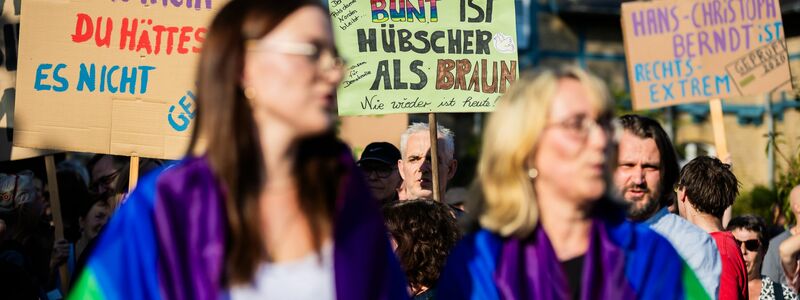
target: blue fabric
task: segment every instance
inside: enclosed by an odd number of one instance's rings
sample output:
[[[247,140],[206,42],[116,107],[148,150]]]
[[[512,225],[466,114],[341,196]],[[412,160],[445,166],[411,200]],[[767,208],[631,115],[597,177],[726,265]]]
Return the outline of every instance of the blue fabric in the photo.
[[[716,243],[708,233],[685,219],[669,212],[667,208],[662,208],[653,216],[642,223],[648,224],[650,228],[660,234],[668,240],[697,276],[707,293],[715,298],[718,293],[722,268],[722,263]]]
[[[465,236],[456,248],[451,251],[447,264],[440,276],[440,281],[437,287],[438,299],[455,299],[494,300],[499,299],[499,294],[493,277],[503,241],[499,236],[485,230],[480,230],[473,234]]]
[[[157,244],[155,235],[153,207],[155,202],[156,180],[160,172],[152,172],[142,178],[134,191],[105,227],[95,250],[87,263],[86,272],[93,272],[98,283],[106,299],[161,299],[158,287],[157,264]]]
[[[610,242],[623,251],[625,259],[625,276],[635,292],[636,299],[685,299],[687,295],[683,287],[684,262],[667,240],[643,224],[635,224],[624,220],[616,221],[602,220]],[[466,236],[452,251],[440,278],[438,286],[438,299],[500,299],[497,284],[496,272],[502,248],[507,239],[486,230],[482,229]],[[593,280],[602,280],[606,274],[594,274]]]
[[[686,294],[683,285],[683,261],[676,251],[666,239],[650,229],[645,224],[636,224],[625,221],[607,227],[610,238],[623,248],[626,256],[626,276],[636,292],[637,299],[686,299]]]

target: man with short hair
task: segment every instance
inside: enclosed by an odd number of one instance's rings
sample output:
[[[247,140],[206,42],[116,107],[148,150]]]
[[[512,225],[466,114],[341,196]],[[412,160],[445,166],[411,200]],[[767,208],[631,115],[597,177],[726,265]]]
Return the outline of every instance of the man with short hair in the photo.
[[[711,234],[717,244],[722,260],[722,270],[719,294],[720,299],[748,299],[748,289],[747,274],[743,258],[739,246],[731,233],[724,231],[722,224],[722,218],[726,209],[733,204],[738,193],[739,185],[738,181],[728,165],[715,158],[701,156],[692,160],[681,170],[676,188],[679,211],[682,216],[699,227]]]
[[[778,249],[781,243],[789,238],[800,233],[800,225],[796,224],[794,226],[776,236],[770,240],[767,252],[764,258],[761,273],[762,275],[770,277],[773,281],[783,283],[788,285],[790,283],[787,280],[782,268]],[[793,187],[788,198],[790,205],[790,209],[795,217],[796,223],[800,223],[796,220],[800,220],[800,185]]]
[[[433,199],[432,172],[430,146],[430,129],[428,123],[413,123],[401,136],[400,150],[402,157],[397,163],[404,182],[406,197],[410,199]],[[457,167],[457,162],[454,158],[454,136],[452,131],[438,124],[437,129],[439,176],[439,185],[440,195],[444,197],[448,181],[454,177]]]
[[[397,190],[402,182],[396,162],[401,158],[399,150],[393,145],[387,142],[375,142],[368,145],[362,153],[360,158],[357,163],[363,172],[374,197],[378,200],[381,205],[398,200]]]
[[[618,166],[614,174],[615,184],[621,196],[630,204],[628,214],[629,219],[648,224],[650,228],[662,235],[668,240],[697,275],[706,291],[712,298],[716,298],[722,267],[718,250],[714,241],[709,234],[685,219],[669,212],[668,208],[673,201],[672,187],[677,180],[678,172],[677,158],[669,138],[658,122],[652,119],[636,115],[627,115],[620,118],[623,130],[619,143]]]

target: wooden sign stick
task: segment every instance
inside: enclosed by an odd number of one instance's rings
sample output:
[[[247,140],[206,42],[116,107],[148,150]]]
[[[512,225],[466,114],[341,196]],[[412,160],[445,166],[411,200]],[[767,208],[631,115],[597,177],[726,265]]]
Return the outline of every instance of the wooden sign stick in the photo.
[[[55,230],[55,239],[56,241],[64,239],[64,230],[58,190],[57,173],[53,155],[46,155],[45,160],[48,186],[50,197],[50,204]],[[61,283],[60,287],[62,294],[66,294],[66,289],[69,285],[69,273],[67,268],[67,264],[62,264],[59,268],[59,272]]]
[[[430,142],[431,145],[430,150],[431,159],[432,175],[433,201],[439,201],[442,199],[440,194],[439,187],[440,184],[439,179],[438,149],[438,126],[435,113],[429,113]]]
[[[723,115],[721,101],[718,97],[709,101],[711,118],[715,141],[715,145],[717,150],[717,157],[721,160],[727,160],[729,154],[728,150],[726,137],[725,132]]]
[[[139,172],[139,157],[137,156],[132,156],[130,157],[129,178],[129,183],[128,192],[130,193],[135,187],[137,185]]]

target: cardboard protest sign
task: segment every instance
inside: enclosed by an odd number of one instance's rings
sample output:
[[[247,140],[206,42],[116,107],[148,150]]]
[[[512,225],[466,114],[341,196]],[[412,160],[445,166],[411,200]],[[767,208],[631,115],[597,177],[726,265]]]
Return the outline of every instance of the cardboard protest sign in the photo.
[[[176,158],[183,155],[190,135],[190,125],[194,117],[194,74],[197,58],[207,30],[206,25],[225,1],[217,0],[130,1],[26,0],[23,4],[23,14],[20,36],[20,53],[13,143],[18,146],[160,158]]]
[[[662,107],[691,102],[706,101],[713,98],[723,98],[791,90],[790,73],[779,0],[701,0],[695,1],[663,0],[648,2],[627,2],[622,4],[622,22],[629,79],[634,109],[638,110]]]
[[[356,158],[360,157],[363,150],[372,142],[385,141],[393,144],[399,149],[400,135],[407,129],[409,122],[409,118],[407,114],[392,114],[388,115],[364,116],[346,116],[340,118],[341,122],[339,129],[339,137],[350,146]],[[374,130],[377,128],[381,130]]]
[[[514,0],[329,0],[330,14],[333,22],[335,39],[339,52],[348,61],[345,77],[338,90],[339,115],[367,115],[399,113],[461,112],[485,112],[494,110],[495,102],[518,77],[517,46]]]
[[[16,77],[18,62],[18,47],[20,23],[19,24],[21,7],[20,1],[6,1],[0,3],[0,90],[3,94],[0,97],[0,161],[17,160],[29,158],[44,155],[50,153],[49,151],[18,147],[14,147],[11,140],[13,135]]]

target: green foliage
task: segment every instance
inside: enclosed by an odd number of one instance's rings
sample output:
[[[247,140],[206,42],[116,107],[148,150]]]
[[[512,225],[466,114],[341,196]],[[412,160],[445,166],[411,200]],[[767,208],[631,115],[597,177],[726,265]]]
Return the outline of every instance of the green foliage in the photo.
[[[795,220],[794,216],[791,212],[790,205],[788,198],[789,194],[794,187],[800,185],[800,147],[794,149],[789,153],[782,151],[780,145],[787,145],[786,141],[781,138],[781,133],[777,133],[769,137],[770,142],[773,146],[777,157],[785,163],[785,167],[779,167],[780,173],[775,184],[775,188],[777,196],[777,200],[782,206],[782,210],[785,214],[789,224],[795,224],[797,220]],[[799,141],[800,137],[796,137]]]
[[[772,221],[772,208],[778,198],[776,192],[764,186],[755,186],[752,190],[741,193],[734,203],[732,215],[737,216],[745,214],[754,214],[763,217],[768,223]]]

